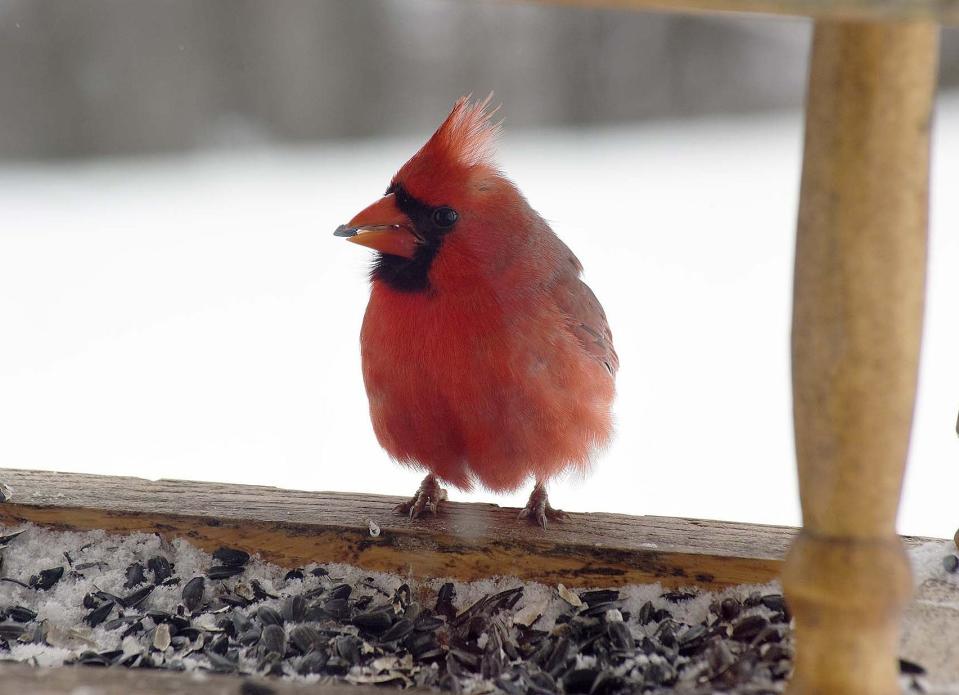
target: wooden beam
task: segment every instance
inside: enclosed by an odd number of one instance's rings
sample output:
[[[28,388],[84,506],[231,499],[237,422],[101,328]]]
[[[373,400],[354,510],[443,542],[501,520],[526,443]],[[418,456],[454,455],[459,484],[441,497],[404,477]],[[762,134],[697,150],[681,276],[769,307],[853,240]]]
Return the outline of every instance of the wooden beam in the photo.
[[[914,405],[923,310],[928,204],[929,135],[935,89],[938,27],[932,24],[819,23],[815,30],[807,107],[804,163],[797,241],[792,338],[794,413],[804,527],[787,561],[782,582],[794,614],[797,653],[790,694],[899,694],[896,662],[901,614],[912,590],[909,564],[895,528]]]
[[[60,529],[103,529],[111,533],[156,532],[167,538],[182,537],[209,551],[226,544],[260,553],[264,559],[288,567],[314,562],[346,562],[372,570],[407,573],[418,577],[449,577],[466,580],[499,575],[568,586],[608,586],[659,581],[668,586],[697,585],[714,588],[743,583],[764,583],[776,578],[795,530],[791,528],[659,517],[572,513],[569,520],[545,530],[516,521],[517,510],[486,504],[447,503],[438,516],[411,521],[391,511],[401,498],[359,494],[293,491],[267,487],[132,478],[0,469],[0,480],[15,490],[11,499],[0,505],[0,523],[8,527],[28,522]],[[369,520],[380,526],[379,536],[370,535]]]
[[[634,10],[648,10],[678,13],[747,13],[795,16],[838,21],[882,21],[925,20],[949,24],[959,23],[959,0],[536,0],[538,3]]]

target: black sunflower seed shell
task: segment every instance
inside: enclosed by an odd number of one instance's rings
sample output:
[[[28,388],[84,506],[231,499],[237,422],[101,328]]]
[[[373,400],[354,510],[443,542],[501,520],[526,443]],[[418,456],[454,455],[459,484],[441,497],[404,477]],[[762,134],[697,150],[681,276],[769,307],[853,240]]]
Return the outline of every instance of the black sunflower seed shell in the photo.
[[[250,560],[250,554],[243,550],[225,547],[222,547],[213,552],[213,557],[223,565],[232,566],[243,566]]]
[[[84,621],[88,623],[91,627],[95,627],[106,620],[116,605],[113,601],[108,601],[92,611],[84,617]]]
[[[210,567],[207,571],[207,577],[213,580],[220,580],[241,574],[244,570],[243,566],[219,565]]]
[[[38,575],[31,577],[30,582],[31,587],[38,590],[49,590],[60,581],[64,573],[64,569],[63,566],[52,568],[42,570]]]
[[[154,584],[159,584],[172,576],[172,568],[171,564],[167,558],[163,556],[156,556],[148,559],[147,566],[153,575]]]
[[[196,576],[185,584],[181,592],[181,599],[188,610],[192,612],[197,610],[202,602],[205,585],[205,579],[201,576]]]

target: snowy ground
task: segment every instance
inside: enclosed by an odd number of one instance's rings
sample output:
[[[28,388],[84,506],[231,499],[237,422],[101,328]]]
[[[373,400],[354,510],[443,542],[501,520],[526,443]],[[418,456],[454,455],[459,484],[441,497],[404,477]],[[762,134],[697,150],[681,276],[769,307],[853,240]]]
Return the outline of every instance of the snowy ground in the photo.
[[[314,489],[410,494],[419,476],[390,463],[372,437],[360,375],[357,337],[366,297],[367,251],[332,237],[332,230],[382,193],[392,173],[421,143],[416,139],[338,143],[299,149],[214,152],[166,159],[0,167],[0,466],[244,482]],[[585,263],[587,278],[608,311],[622,363],[618,381],[618,437],[589,478],[555,484],[552,501],[563,508],[794,524],[799,521],[790,417],[788,337],[793,245],[801,146],[801,116],[792,114],[578,131],[508,132],[501,146],[503,167]],[[959,396],[959,272],[959,202],[953,193],[959,181],[959,95],[942,98],[936,130],[929,300],[919,400],[900,531],[950,537],[959,523],[954,491],[959,487],[955,425]],[[518,504],[526,492],[499,498],[481,491],[454,497]]]

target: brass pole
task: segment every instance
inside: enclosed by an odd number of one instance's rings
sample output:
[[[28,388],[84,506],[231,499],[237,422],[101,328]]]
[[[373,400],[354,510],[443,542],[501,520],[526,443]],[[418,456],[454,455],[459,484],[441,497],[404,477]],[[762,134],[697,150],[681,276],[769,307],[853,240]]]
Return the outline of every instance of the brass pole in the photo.
[[[909,564],[894,530],[914,405],[923,310],[928,208],[929,133],[936,74],[938,26],[927,23],[818,22],[815,29],[807,102],[805,148],[797,239],[792,333],[794,420],[804,526],[787,559],[783,578],[787,599],[794,614],[797,649],[794,674],[788,691],[793,695],[865,693],[872,695],[899,694],[897,656],[901,613],[911,591]]]

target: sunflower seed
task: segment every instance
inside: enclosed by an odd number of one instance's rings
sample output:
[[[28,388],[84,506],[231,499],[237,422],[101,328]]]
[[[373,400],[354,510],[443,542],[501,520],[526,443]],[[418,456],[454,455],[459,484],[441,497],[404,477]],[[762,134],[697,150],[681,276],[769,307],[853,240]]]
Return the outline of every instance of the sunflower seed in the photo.
[[[170,625],[167,623],[160,623],[154,630],[152,642],[152,646],[159,651],[163,652],[171,646],[171,634]]]
[[[212,580],[220,580],[241,574],[244,570],[243,566],[220,565],[210,567],[207,571],[206,576]]]
[[[347,584],[340,584],[329,590],[328,597],[330,599],[348,599],[352,592],[352,587]]]
[[[25,627],[21,624],[6,622],[0,624],[0,640],[7,641],[12,641],[17,639],[25,632]]]
[[[261,606],[256,613],[256,617],[264,627],[270,625],[280,625],[284,622],[282,616],[274,608],[267,606]]]
[[[921,665],[906,659],[900,658],[899,661],[899,668],[901,673],[912,675],[923,675],[926,673],[926,669]]]
[[[348,604],[346,599],[339,598],[325,601],[322,605],[322,609],[323,613],[330,617],[337,619],[344,619],[348,618],[350,613]]]
[[[183,588],[181,592],[181,596],[184,606],[191,612],[197,611],[202,601],[205,587],[205,579],[201,576],[196,576],[189,581]]]
[[[38,590],[49,590],[60,581],[64,573],[64,567],[58,567],[42,570],[39,574],[31,577],[30,582],[31,587]]]
[[[758,635],[769,624],[767,619],[759,615],[752,615],[743,618],[733,626],[732,639],[739,641],[750,641]]]
[[[297,625],[290,631],[290,642],[301,654],[306,655],[318,647],[321,641],[321,636],[315,628],[307,625]]]
[[[249,561],[250,557],[249,553],[239,549],[222,547],[213,552],[213,557],[223,565],[232,566],[243,566]]]
[[[293,596],[288,597],[284,603],[281,614],[284,621],[294,623],[303,621],[306,613],[306,599],[301,595],[298,594]]]
[[[284,577],[284,581],[300,580],[304,580],[304,574],[302,569],[297,568],[292,570],[288,571]]]
[[[37,617],[37,613],[31,609],[21,606],[15,606],[9,610],[9,619],[19,623],[27,623],[33,620]]]
[[[579,598],[590,607],[599,604],[605,604],[619,600],[619,591],[615,590],[594,590],[592,591],[586,591],[579,594]]]
[[[153,575],[153,580],[154,584],[160,584],[165,580],[172,576],[172,569],[171,564],[167,558],[163,556],[154,556],[148,560],[147,567]]]
[[[785,602],[784,597],[780,594],[769,594],[762,596],[761,601],[762,605],[773,611],[785,612]]]
[[[352,623],[365,632],[378,635],[390,628],[394,621],[393,618],[395,614],[392,609],[378,609],[371,611],[357,614],[353,616]]]
[[[325,654],[314,651],[304,656],[297,668],[297,672],[302,675],[317,674],[324,672],[327,662],[327,658]]]
[[[95,627],[106,620],[116,605],[113,601],[107,601],[84,617],[84,621],[92,627]]]
[[[146,578],[143,565],[137,561],[127,567],[126,572],[126,580],[124,584],[124,588],[130,589],[146,581]]]
[[[454,606],[454,602],[456,598],[456,591],[453,583],[444,583],[440,589],[437,596],[437,600],[435,608],[435,612],[439,615],[445,616],[450,621],[456,617],[457,612]]]
[[[385,643],[397,641],[405,638],[413,631],[414,627],[412,622],[404,618],[397,621],[388,629],[380,635],[379,641]]]
[[[275,654],[281,658],[285,655],[286,636],[282,627],[277,624],[270,624],[265,626],[261,635],[258,647],[262,659],[271,654]]]
[[[736,598],[729,597],[721,601],[719,614],[725,621],[732,621],[740,615],[741,611],[741,604]]]
[[[129,595],[120,599],[117,603],[126,608],[130,608],[139,606],[153,591],[155,587],[153,586],[145,586]]]

